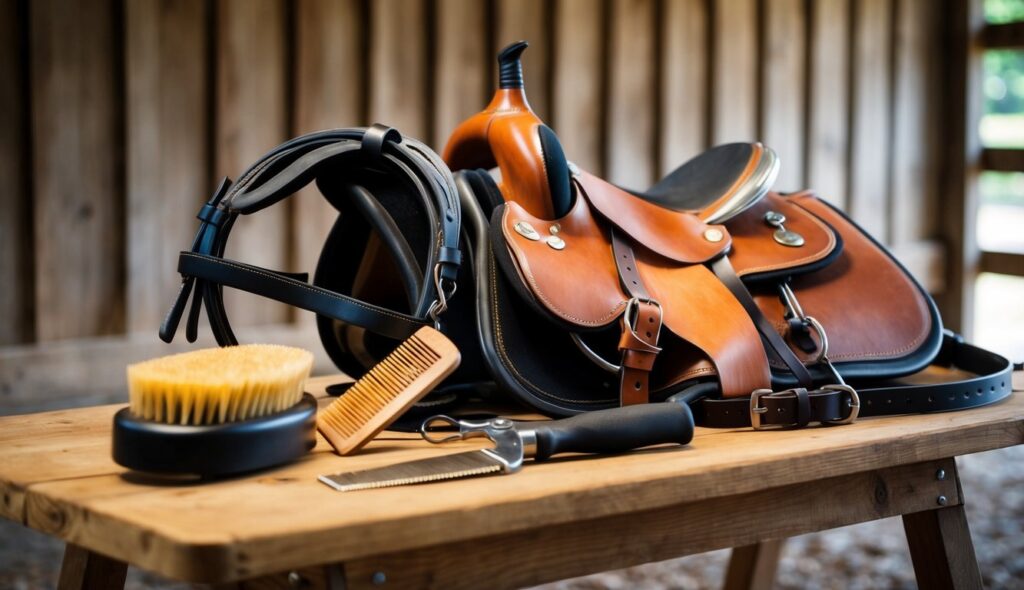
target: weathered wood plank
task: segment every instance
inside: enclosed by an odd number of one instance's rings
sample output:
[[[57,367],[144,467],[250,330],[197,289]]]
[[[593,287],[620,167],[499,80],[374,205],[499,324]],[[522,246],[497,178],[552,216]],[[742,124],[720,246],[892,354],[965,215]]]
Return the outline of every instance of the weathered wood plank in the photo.
[[[659,121],[660,158],[658,176],[664,176],[688,160],[708,148],[710,127],[708,74],[710,17],[707,0],[673,0],[664,4],[661,20],[661,95]]]
[[[366,125],[365,68],[363,53],[365,12],[363,3],[356,0],[305,0],[294,5],[295,17],[294,59],[295,83],[293,136],[320,130]],[[313,187],[307,187],[292,199],[292,240],[291,267],[297,271],[313,274],[324,242],[339,213]],[[297,310],[296,321],[309,327],[315,324],[315,314]]]
[[[0,414],[15,414],[59,408],[117,402],[126,399],[124,368],[127,364],[167,354],[216,345],[209,331],[202,331],[196,344],[189,344],[182,337],[167,345],[156,338],[153,331],[124,337],[119,336],[14,347],[0,348]],[[316,332],[308,327],[298,328],[287,325],[240,328],[237,334],[241,342],[273,342],[310,349],[316,356],[315,369],[321,373],[333,367],[320,346]]]
[[[616,569],[685,555],[755,542],[774,536],[787,536],[881,518],[931,507],[937,494],[948,494],[951,502],[957,502],[955,482],[935,482],[934,471],[941,466],[952,467],[952,459],[818,480],[811,486],[796,485],[616,516],[544,527],[526,532],[456,543],[404,553],[372,557],[345,563],[348,589],[372,589],[374,573],[383,573],[390,588],[456,589],[491,588],[516,588],[611,569]],[[726,584],[726,588],[771,588],[770,579],[744,586]],[[502,567],[511,555],[516,555],[516,568]]]
[[[898,0],[895,29],[893,107],[891,240],[893,244],[921,240],[934,235],[938,218],[937,171],[935,164],[938,154],[940,119],[935,97],[939,94],[936,55],[939,49],[937,30],[938,24],[934,3],[924,0]]]
[[[507,44],[524,39],[530,44],[530,48],[523,54],[523,64],[526,92],[531,107],[542,120],[547,120],[550,113],[550,78],[549,71],[551,60],[549,29],[551,21],[551,3],[541,0],[497,0],[494,12],[494,25],[495,37],[494,54]]]
[[[889,232],[891,133],[890,123],[891,95],[890,80],[892,63],[891,54],[892,0],[857,0],[854,11],[852,97],[851,152],[849,170],[849,211],[855,220],[872,235],[887,244],[891,240]]]
[[[5,187],[0,193],[0,208],[4,213],[0,217],[0,276],[9,278],[0,294],[0,346],[28,342],[33,336],[32,313],[32,298],[31,198],[29,184],[30,170],[26,147],[28,140],[29,106],[27,82],[27,48],[28,36],[25,4],[17,0],[2,0],[0,4],[0,186]]]
[[[846,208],[848,187],[849,122],[850,18],[849,0],[830,0],[829,2],[810,2],[811,35],[809,45],[808,99],[807,164],[807,186],[816,190],[823,198],[840,207]]]
[[[975,302],[974,283],[978,274],[981,254],[976,235],[977,211],[980,198],[978,183],[982,150],[978,129],[983,111],[983,96],[976,90],[982,87],[984,76],[982,57],[984,49],[979,42],[980,32],[986,26],[981,1],[953,2],[944,20],[943,38],[947,41],[943,46],[941,57],[947,73],[941,93],[944,97],[943,128],[947,131],[942,139],[943,148],[940,152],[940,179],[942,218],[942,234],[949,245],[948,267],[949,284],[938,302],[945,326],[964,334],[972,334]]]
[[[900,262],[922,285],[930,293],[941,293],[947,287],[945,271],[948,249],[946,244],[937,240],[918,240],[918,241],[898,243],[890,249],[892,253]]]
[[[217,59],[215,177],[227,176],[236,179],[263,154],[283,141],[287,134],[287,102],[285,68],[285,7],[281,0],[221,0],[217,5]],[[254,216],[246,216],[236,222],[224,256],[277,270],[287,269],[288,264],[288,203],[263,210]],[[228,288],[225,293],[225,306],[233,326],[271,324],[288,320],[290,313],[285,305]]]
[[[607,131],[609,139],[606,143],[607,179],[614,183],[638,190],[646,189],[654,182],[656,136],[655,115],[657,92],[655,52],[656,5],[652,0],[613,0],[611,17]]]
[[[554,40],[553,83],[551,102],[552,119],[548,122],[558,134],[568,159],[590,172],[603,177],[604,81],[605,72],[604,61],[607,45],[604,30],[604,3],[590,0],[561,0],[556,4],[554,24],[555,29]]]
[[[700,429],[688,448],[669,447],[624,455],[533,464],[514,476],[433,484],[427,496],[421,487],[402,487],[347,494],[335,493],[314,480],[317,474],[360,469],[473,448],[480,442],[455,443],[444,449],[426,446],[413,434],[387,433],[356,455],[342,458],[319,450],[300,462],[256,475],[189,488],[153,484],[137,478],[126,480],[110,470],[106,429],[115,407],[67,412],[63,429],[79,428],[78,437],[64,441],[11,434],[20,444],[0,443],[0,492],[20,495],[29,526],[172,577],[194,580],[246,579],[266,573],[517,532],[663,508],[733,494],[741,494],[1024,443],[1024,396],[967,412],[864,419],[850,426],[799,431],[753,433],[746,429],[731,431]],[[40,461],[78,465],[74,479],[39,481]],[[0,441],[9,427],[32,428],[33,417],[0,418]],[[319,507],[316,511],[280,511],[281,503]],[[82,469],[91,464],[99,471],[86,478]],[[738,545],[757,539],[734,539]]]
[[[437,41],[435,63],[431,65],[434,71],[433,102],[434,133],[433,146],[440,151],[457,125],[473,114],[481,110],[488,101],[491,94],[490,79],[496,65],[487,42],[487,23],[486,4],[475,0],[439,0],[435,6],[435,36]]]
[[[764,6],[765,35],[763,59],[763,87],[761,93],[761,139],[778,153],[781,165],[779,175],[775,185],[778,190],[795,191],[805,187],[804,164],[806,61],[806,24],[804,0],[768,0]]]
[[[427,138],[430,122],[427,83],[427,15],[424,0],[382,0],[370,3],[370,30],[369,103],[369,122],[386,124],[396,128],[404,135],[418,139]]]
[[[126,238],[131,247],[127,249],[127,331],[156,331],[181,281],[176,269],[178,252],[188,247],[196,230],[195,214],[211,190],[208,145],[210,126],[207,115],[208,83],[207,11],[203,0],[191,0],[169,3],[158,0],[142,0],[125,3],[126,57],[126,187],[127,193]]]
[[[932,509],[903,515],[903,521],[918,586],[922,588],[961,589],[983,588],[981,576],[965,513],[963,496],[957,502],[948,496],[942,497],[936,496]],[[957,492],[960,497],[960,482],[955,463],[945,470],[947,480],[956,484]]]
[[[758,63],[759,30],[756,0],[720,0],[714,3],[713,17],[712,86],[713,91],[711,109],[712,124],[711,139],[714,145],[736,141],[750,142],[757,139]]]
[[[85,0],[71,4],[57,0],[41,0],[30,3],[32,126],[36,336],[39,341],[117,333],[124,328],[123,169],[121,102],[118,89],[117,6],[113,0]]]

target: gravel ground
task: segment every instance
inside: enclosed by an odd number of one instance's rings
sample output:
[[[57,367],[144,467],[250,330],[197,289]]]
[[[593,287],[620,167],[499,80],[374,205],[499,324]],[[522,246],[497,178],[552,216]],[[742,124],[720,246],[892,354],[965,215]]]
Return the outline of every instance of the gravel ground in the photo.
[[[794,538],[787,541],[777,575],[777,587],[785,589],[824,589],[915,588],[913,572],[900,519],[894,518]],[[1024,589],[1024,446],[963,457],[958,460],[972,535],[986,587],[993,589]],[[728,557],[728,550],[708,553],[573,579],[537,587],[544,590],[573,590],[646,588],[653,589],[717,588],[721,586]],[[55,587],[63,547],[58,541],[6,521],[0,521],[0,588],[18,590]],[[171,583],[151,574],[130,568],[126,587],[133,590],[150,589],[188,589],[194,586]]]

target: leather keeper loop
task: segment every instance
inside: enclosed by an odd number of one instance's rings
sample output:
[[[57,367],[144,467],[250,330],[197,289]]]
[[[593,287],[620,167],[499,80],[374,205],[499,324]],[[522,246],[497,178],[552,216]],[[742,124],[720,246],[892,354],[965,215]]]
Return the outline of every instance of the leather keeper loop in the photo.
[[[645,351],[629,349],[624,350],[622,355],[621,362],[623,366],[634,369],[642,370],[648,372],[652,370],[655,361],[660,350],[656,348],[654,351]]]
[[[810,398],[807,388],[797,387],[792,390],[797,398],[796,410],[797,408],[796,420],[797,426],[801,428],[806,427],[810,422],[812,418]]]
[[[196,217],[201,221],[217,227],[222,227],[227,220],[232,216],[226,211],[208,203],[201,208]]]
[[[396,129],[378,123],[373,125],[366,130],[363,136],[361,146],[361,152],[373,159],[379,158],[383,152],[385,141],[391,141],[397,143],[402,141],[401,135]]]

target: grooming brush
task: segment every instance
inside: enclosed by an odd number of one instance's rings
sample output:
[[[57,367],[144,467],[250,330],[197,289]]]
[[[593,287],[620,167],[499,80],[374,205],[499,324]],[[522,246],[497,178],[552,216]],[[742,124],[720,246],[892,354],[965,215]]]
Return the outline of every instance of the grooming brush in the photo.
[[[356,382],[339,398],[318,414],[317,428],[341,456],[355,452],[428,393],[457,368],[461,358],[459,351],[449,339],[435,329],[424,326],[412,335]]]
[[[198,350],[145,361],[128,367],[129,407],[119,411],[114,417],[113,456],[117,463],[134,470],[159,473],[219,476],[251,471],[291,461],[303,455],[315,445],[316,401],[304,391],[304,385],[312,366],[313,354],[302,349],[273,345],[242,345]]]

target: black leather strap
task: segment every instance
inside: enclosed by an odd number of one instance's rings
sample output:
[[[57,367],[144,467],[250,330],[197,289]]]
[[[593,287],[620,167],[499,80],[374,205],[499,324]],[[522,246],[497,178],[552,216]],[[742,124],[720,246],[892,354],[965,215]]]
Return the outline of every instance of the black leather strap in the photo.
[[[395,339],[405,339],[426,324],[425,320],[369,304],[295,279],[283,274],[231,260],[190,252],[181,252],[179,259],[179,272],[185,275],[217,284],[253,293],[348,323],[354,324]]]
[[[722,256],[711,263],[711,269],[719,279],[730,291],[743,307],[754,323],[762,338],[784,363],[797,380],[799,387],[810,388],[813,382],[811,375],[803,364],[794,354],[781,336],[777,333],[772,325],[760,310],[747,289],[735,272],[730,263],[727,256]]]
[[[1012,365],[1008,360],[994,353],[963,342],[958,336],[947,335],[936,364],[954,367],[978,375],[971,379],[924,385],[890,385],[855,387],[860,399],[859,417],[902,414],[940,412],[966,409],[991,404],[1006,398],[1012,393]],[[703,398],[691,403],[698,424],[702,426],[736,428],[750,426],[750,398],[721,399]],[[758,405],[766,410],[760,415],[762,426],[798,426],[801,396],[791,390],[759,397]],[[850,413],[850,395],[842,391],[817,390],[807,392],[811,422],[837,421],[848,417]]]
[[[308,134],[281,144],[247,169],[233,186],[226,180],[199,213],[200,228],[190,252],[183,252],[178,263],[184,282],[160,329],[161,338],[169,342],[176,331],[191,293],[195,293],[185,333],[191,342],[196,336],[201,308],[205,306],[216,341],[222,345],[237,344],[223,305],[222,290],[224,286],[241,289],[359,326],[390,338],[403,339],[425,324],[428,307],[436,297],[435,269],[446,290],[453,289],[459,266],[460,212],[456,186],[441,159],[417,140],[405,139],[395,130],[378,124],[368,129],[338,129]],[[252,214],[285,198],[315,179],[320,168],[329,165],[335,167],[371,168],[402,184],[411,198],[422,200],[433,235],[437,236],[425,262],[431,277],[424,276],[424,270],[415,267],[416,260],[391,218],[380,214],[380,208],[374,199],[355,188],[348,195],[369,223],[386,239],[385,243],[398,262],[414,315],[398,313],[307,283],[304,276],[290,275],[222,259],[227,239],[239,214]]]

